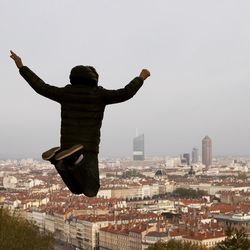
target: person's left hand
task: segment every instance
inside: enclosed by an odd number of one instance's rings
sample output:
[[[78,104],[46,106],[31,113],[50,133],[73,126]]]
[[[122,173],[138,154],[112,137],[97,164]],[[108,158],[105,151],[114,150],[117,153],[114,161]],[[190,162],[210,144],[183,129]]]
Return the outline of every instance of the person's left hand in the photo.
[[[10,56],[14,61],[18,69],[19,69],[24,66],[23,65],[21,58],[11,50],[10,51],[11,55]]]

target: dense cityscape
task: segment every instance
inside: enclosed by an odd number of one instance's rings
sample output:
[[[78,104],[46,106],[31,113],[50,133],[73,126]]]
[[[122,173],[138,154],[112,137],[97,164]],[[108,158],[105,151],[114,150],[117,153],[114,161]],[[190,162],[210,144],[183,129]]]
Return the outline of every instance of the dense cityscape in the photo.
[[[250,235],[250,157],[236,156],[218,157],[212,156],[212,140],[206,135],[201,141],[201,158],[198,148],[194,147],[190,153],[185,152],[177,156],[153,157],[146,157],[144,149],[144,134],[136,136],[133,141],[133,158],[123,159],[100,159],[99,169],[100,167],[101,188],[96,198],[88,198],[83,195],[74,195],[69,191],[52,165],[46,162],[31,159],[17,160],[0,160],[0,206],[6,208],[20,212],[21,216],[33,222],[38,226],[41,233],[47,231],[53,234],[59,245],[58,249],[125,249],[129,250],[138,249],[145,249],[159,241],[167,242],[171,239],[199,244],[211,248],[226,239],[226,229],[230,226],[237,228],[244,228],[246,233]]]

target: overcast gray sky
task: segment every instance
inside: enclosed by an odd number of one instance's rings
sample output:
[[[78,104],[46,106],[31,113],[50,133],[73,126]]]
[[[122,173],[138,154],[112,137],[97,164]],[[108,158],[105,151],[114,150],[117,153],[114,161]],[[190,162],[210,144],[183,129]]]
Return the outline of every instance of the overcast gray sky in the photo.
[[[250,154],[250,43],[250,1],[246,0],[107,0],[45,0],[41,1],[27,0],[0,0],[0,24],[1,32],[0,55],[1,66],[0,83],[0,158],[13,157],[40,157],[41,152],[59,143],[60,129],[60,106],[45,98],[37,95],[21,77],[9,57],[9,49],[14,50],[22,57],[24,64],[28,66],[50,85],[65,86],[68,82],[68,76],[71,68],[79,64],[95,66],[100,76],[99,84],[111,90],[122,87],[139,74],[142,68],[148,68],[151,72],[151,76],[133,99],[128,102],[107,107],[103,123],[100,156],[132,156],[132,140],[136,129],[145,134],[146,154],[153,155],[170,155],[191,152],[193,146],[201,149],[201,139],[208,134],[213,141],[213,153],[219,155],[235,154],[246,155]]]

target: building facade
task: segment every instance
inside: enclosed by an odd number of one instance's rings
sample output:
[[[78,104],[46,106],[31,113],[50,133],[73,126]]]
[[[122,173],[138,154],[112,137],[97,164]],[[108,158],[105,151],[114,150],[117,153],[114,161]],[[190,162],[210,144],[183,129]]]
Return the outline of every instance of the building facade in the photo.
[[[186,165],[190,165],[190,154],[189,153],[185,153],[183,154],[183,158],[185,161]]]
[[[136,160],[143,161],[145,159],[144,146],[144,134],[143,134],[136,136],[133,140],[133,160],[138,161]]]
[[[202,164],[203,164],[207,167],[211,166],[212,164],[212,140],[207,136],[205,136],[202,141]]]
[[[198,163],[199,159],[198,153],[198,149],[197,148],[193,148],[192,151],[192,163],[195,163],[193,164]]]

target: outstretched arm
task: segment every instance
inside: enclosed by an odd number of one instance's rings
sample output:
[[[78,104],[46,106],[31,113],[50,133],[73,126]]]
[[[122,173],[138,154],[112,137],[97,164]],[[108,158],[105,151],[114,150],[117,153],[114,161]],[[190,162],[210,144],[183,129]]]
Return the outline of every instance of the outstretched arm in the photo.
[[[11,55],[10,56],[14,61],[19,71],[22,76],[37,93],[43,96],[55,101],[60,102],[62,95],[62,88],[60,88],[53,86],[47,84],[41,79],[32,71],[27,67],[23,65],[22,60],[17,54],[12,51],[10,51]]]
[[[106,104],[111,104],[116,103],[123,102],[133,97],[141,87],[143,84],[144,80],[145,80],[150,76],[150,72],[146,69],[143,69],[138,77],[135,78],[128,84],[123,88],[115,90],[109,90],[103,89],[103,98]]]

